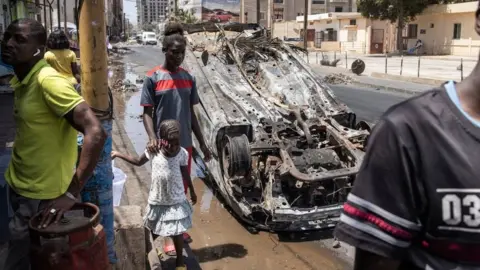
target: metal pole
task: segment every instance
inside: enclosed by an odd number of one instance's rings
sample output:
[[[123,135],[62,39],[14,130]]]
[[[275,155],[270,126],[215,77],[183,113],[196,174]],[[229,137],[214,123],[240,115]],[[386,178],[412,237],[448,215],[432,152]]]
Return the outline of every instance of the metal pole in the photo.
[[[400,75],[402,75],[403,71],[403,65],[404,59],[402,54],[401,56],[400,71]]]
[[[60,4],[60,0],[57,0],[57,20],[58,18],[57,25],[59,31],[61,27],[61,22],[60,24],[61,18],[61,13],[60,8],[61,10]]]
[[[124,36],[126,36],[126,13],[123,13],[123,31],[124,29],[123,33],[124,31]]]
[[[346,50],[345,52],[345,59],[346,69],[348,69],[348,55]]]
[[[420,77],[420,61],[421,57],[419,55],[418,60],[417,75],[417,77]]]
[[[461,80],[462,82],[464,78],[463,69],[463,58],[461,58],[461,63],[460,67],[461,75]]]
[[[46,14],[47,14],[46,10],[47,12],[46,0],[43,0],[43,10],[44,22],[44,26],[48,34],[47,16]]]
[[[389,55],[385,54],[385,74],[387,74],[388,70],[388,56]]]
[[[316,54],[316,64],[318,64],[319,63],[318,58],[318,51]]]
[[[63,1],[64,9],[64,30],[66,34],[68,34],[67,19],[67,13],[66,0]]]
[[[80,26],[79,30],[80,40],[80,57],[82,77],[82,95],[87,103],[98,112],[97,116],[107,134],[107,139],[104,145],[104,149],[95,169],[98,173],[92,176],[88,181],[89,188],[82,191],[82,197],[84,201],[96,204],[100,209],[100,218],[102,226],[104,227],[110,263],[115,262],[114,239],[114,221],[112,197],[112,168],[111,161],[112,139],[111,135],[112,129],[112,122],[108,83],[106,32],[105,5],[105,0],[87,0],[80,5],[81,9],[79,21]]]
[[[260,14],[261,16],[260,8],[261,10],[260,5],[260,0],[256,0],[256,8],[257,24],[260,24]]]
[[[303,27],[304,31],[303,35],[304,33],[303,39],[304,37],[304,47],[306,51],[308,47],[308,40],[307,42],[308,32],[307,30],[308,26],[308,6],[309,0],[305,0],[304,5],[305,5],[304,10],[304,23]]]
[[[37,17],[36,20],[40,22],[42,21],[41,14],[42,13],[38,13],[36,17]],[[36,8],[40,7],[40,0],[35,0],[35,6]]]
[[[51,4],[49,4],[49,9],[50,17],[49,15],[50,19],[50,30],[53,31],[53,9]]]

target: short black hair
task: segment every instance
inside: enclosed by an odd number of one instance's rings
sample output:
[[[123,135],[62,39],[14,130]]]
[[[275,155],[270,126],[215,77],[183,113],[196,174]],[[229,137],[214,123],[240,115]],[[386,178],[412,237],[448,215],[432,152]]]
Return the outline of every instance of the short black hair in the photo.
[[[47,34],[46,30],[42,24],[36,20],[28,18],[23,18],[15,20],[9,25],[19,25],[23,24],[24,25],[28,25],[30,28],[30,33],[33,37],[38,43],[39,44],[44,46],[46,44],[47,38]]]
[[[70,43],[68,38],[64,31],[58,30],[56,30],[50,34],[48,38],[47,44],[47,48],[49,49],[58,50],[69,49],[70,47]]]
[[[184,36],[184,31],[183,27],[180,23],[176,22],[169,22],[165,27],[164,34],[164,38],[162,44],[163,48],[167,49],[167,48],[175,42],[179,42],[185,44],[186,46],[186,40]]]
[[[180,125],[178,121],[173,119],[168,119],[170,120],[165,120],[160,123],[159,131],[161,140],[162,139],[168,140],[171,139],[176,139],[180,138]]]

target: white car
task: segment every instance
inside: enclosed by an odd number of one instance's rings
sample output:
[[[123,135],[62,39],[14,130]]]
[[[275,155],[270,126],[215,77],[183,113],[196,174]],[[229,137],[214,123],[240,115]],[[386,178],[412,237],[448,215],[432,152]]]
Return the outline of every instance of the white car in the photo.
[[[143,32],[142,35],[142,44],[145,45],[157,45],[157,43],[158,43],[156,34],[153,32]]]

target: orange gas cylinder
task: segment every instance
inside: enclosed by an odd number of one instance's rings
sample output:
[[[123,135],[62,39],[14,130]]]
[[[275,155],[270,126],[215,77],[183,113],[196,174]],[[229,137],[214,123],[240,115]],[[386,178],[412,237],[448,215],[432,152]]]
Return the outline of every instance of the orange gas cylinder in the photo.
[[[39,214],[30,220],[31,254],[31,270],[103,270],[110,269],[110,266],[107,255],[107,248],[105,235],[103,227],[99,222],[99,208],[93,204],[87,203],[76,204],[70,211],[66,212],[60,222],[51,225],[44,229],[37,229],[41,219]]]

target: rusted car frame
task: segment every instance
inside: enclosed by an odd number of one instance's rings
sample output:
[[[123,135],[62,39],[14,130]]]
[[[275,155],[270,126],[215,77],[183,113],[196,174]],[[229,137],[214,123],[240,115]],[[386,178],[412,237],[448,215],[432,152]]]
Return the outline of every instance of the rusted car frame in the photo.
[[[201,127],[214,156],[206,165],[226,202],[241,219],[256,228],[277,231],[296,231],[321,229],[335,226],[344,202],[362,162],[364,146],[370,131],[369,123],[357,122],[355,114],[335,97],[332,91],[302,58],[302,49],[270,37],[269,32],[255,24],[236,24],[222,25],[205,23],[185,26],[188,44],[184,66],[195,75],[201,103],[200,109],[196,111]]]

